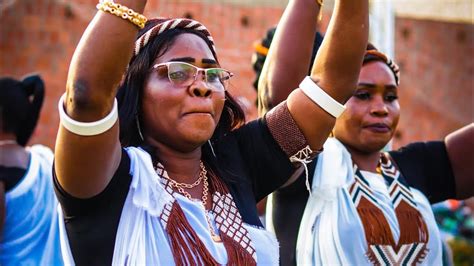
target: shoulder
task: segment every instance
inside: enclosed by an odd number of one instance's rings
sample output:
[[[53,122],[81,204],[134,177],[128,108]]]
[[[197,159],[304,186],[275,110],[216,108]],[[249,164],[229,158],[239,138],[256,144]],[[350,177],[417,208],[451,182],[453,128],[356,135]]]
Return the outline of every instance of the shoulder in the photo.
[[[43,159],[47,161],[52,163],[54,156],[53,151],[48,147],[43,145],[37,144],[30,147],[29,146],[29,151],[39,156]]]
[[[455,181],[452,168],[444,142],[440,141],[432,141],[430,142],[419,142],[410,144],[395,151],[389,152],[395,163],[409,185],[421,191],[428,198],[431,203],[435,203],[446,199],[455,197]]]

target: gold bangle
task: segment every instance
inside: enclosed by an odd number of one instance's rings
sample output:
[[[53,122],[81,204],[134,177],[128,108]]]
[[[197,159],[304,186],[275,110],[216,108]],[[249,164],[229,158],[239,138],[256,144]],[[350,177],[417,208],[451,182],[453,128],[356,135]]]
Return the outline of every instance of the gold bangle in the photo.
[[[147,19],[144,15],[140,14],[129,8],[123,5],[109,1],[107,1],[97,4],[97,9],[103,11],[103,12],[107,12],[121,18],[129,21],[141,29],[144,28]]]
[[[316,0],[317,4],[321,7],[323,6],[323,0]]]

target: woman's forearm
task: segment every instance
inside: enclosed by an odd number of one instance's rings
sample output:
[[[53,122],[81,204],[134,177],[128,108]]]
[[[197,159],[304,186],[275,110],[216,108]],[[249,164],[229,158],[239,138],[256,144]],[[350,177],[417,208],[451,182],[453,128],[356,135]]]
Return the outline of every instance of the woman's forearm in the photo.
[[[316,32],[317,19],[316,18],[320,10],[319,6],[315,0],[291,0],[288,5],[278,25],[262,70],[259,82],[259,101],[263,108],[268,111],[270,106],[274,106],[283,101],[286,100],[291,91],[298,87],[299,82],[307,75],[310,64],[313,47],[313,42]]]
[[[333,13],[328,29],[321,46],[318,51],[311,73],[312,80],[327,94],[338,102],[343,103],[351,96],[356,86],[361,66],[367,43],[368,35],[368,0],[337,0],[335,6]],[[335,116],[329,114],[328,110],[315,103],[304,93],[300,90],[295,90],[290,95],[287,101],[288,107],[295,121],[303,133],[313,149],[320,149],[327,138],[335,123]]]
[[[368,29],[369,25],[368,16],[368,0],[339,0],[336,1],[331,21],[330,21],[327,32],[319,50],[311,72],[311,77],[329,94],[339,102],[344,103],[351,95],[356,86],[364,54],[368,39]]]
[[[67,82],[67,86],[66,111],[71,118],[81,121],[95,121],[103,117],[111,110],[117,86],[121,80],[123,74],[132,55],[135,37],[138,31],[138,27],[127,20],[118,17],[109,13],[98,11],[86,30],[83,35],[76,49],[71,62]],[[139,13],[143,13],[146,0],[121,0],[119,3],[130,8]]]
[[[97,121],[111,114],[117,87],[131,58],[138,27],[129,21],[106,12],[99,11],[90,23],[83,35],[74,54],[69,71],[67,85],[67,96],[64,104],[66,115],[74,120],[81,122]],[[69,131],[64,124],[60,125],[56,140],[55,153],[55,172],[61,187],[71,195],[81,198],[88,198],[96,195],[103,191],[111,179],[119,165],[121,158],[121,145],[119,139],[119,124],[116,119],[113,126],[102,133],[89,136]],[[120,4],[132,9],[136,12],[142,13],[146,2],[145,0],[119,0]]]
[[[472,123],[464,127],[449,134],[445,139],[446,147],[455,178],[456,188],[456,198],[463,199],[474,196],[474,160],[473,162],[474,154],[474,125]]]

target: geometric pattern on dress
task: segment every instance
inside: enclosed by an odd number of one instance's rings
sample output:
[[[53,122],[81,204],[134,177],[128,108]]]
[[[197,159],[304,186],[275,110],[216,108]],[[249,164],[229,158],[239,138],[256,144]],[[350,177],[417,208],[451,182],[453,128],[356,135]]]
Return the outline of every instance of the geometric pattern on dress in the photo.
[[[361,178],[357,175],[353,176],[355,177],[353,184],[350,186],[349,191],[352,200],[356,207],[359,205],[361,199],[364,198],[376,206],[377,206],[377,200],[373,197],[373,193],[369,185],[365,179]],[[357,171],[357,168],[354,169]]]
[[[379,245],[371,243],[367,243],[369,247],[368,256],[370,261],[375,265],[414,265],[421,262],[425,258],[427,250],[426,243],[418,242],[414,243],[399,245]],[[382,155],[379,163],[382,175],[388,187],[389,195],[395,210],[402,201],[416,209],[417,207],[412,194],[403,177],[399,171],[387,156]],[[356,208],[360,205],[361,199],[365,199],[376,207],[383,214],[368,182],[354,163],[354,181],[349,187],[349,193]]]
[[[220,233],[226,234],[228,236],[241,246],[245,251],[249,253],[254,260],[257,261],[257,255],[249,234],[243,225],[243,220],[230,193],[225,193],[217,191],[214,191],[212,195],[212,210],[214,213],[216,225]],[[160,182],[168,193],[172,196],[173,200],[166,204],[160,216],[160,222],[165,229],[173,206],[177,193],[172,187],[167,172],[161,163],[157,163],[156,169]]]
[[[175,201],[175,194],[174,196],[175,191],[172,189],[167,172],[165,171],[164,166],[160,163],[159,162],[155,170],[159,177],[160,177],[159,180],[162,185],[169,194],[172,195],[172,200],[165,205],[163,211],[160,216],[160,221],[163,227],[163,228],[167,228],[167,225],[169,217],[171,213],[172,208]]]
[[[425,243],[414,243],[410,244],[406,244],[401,246],[397,252],[391,245],[371,245],[370,248],[373,253],[376,257],[379,265],[416,265],[417,261],[417,254],[421,253],[425,247]]]
[[[387,157],[385,160],[381,160],[380,163],[382,174],[388,186],[389,195],[392,201],[394,208],[396,208],[403,200],[414,208],[417,208],[417,205],[414,199],[413,195],[408,187],[405,182],[400,182],[401,178],[400,178],[400,172],[390,160]]]
[[[225,234],[231,238],[235,241],[241,246],[253,257],[255,261],[257,260],[256,256],[256,252],[248,232],[243,226],[243,221],[241,216],[230,193],[221,193],[217,191],[213,195],[213,204],[212,209],[215,215],[215,221],[219,231]]]

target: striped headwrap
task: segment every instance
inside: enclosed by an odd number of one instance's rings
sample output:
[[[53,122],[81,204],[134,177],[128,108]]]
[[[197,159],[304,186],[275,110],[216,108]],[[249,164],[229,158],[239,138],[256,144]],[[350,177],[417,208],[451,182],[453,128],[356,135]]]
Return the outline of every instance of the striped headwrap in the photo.
[[[197,21],[191,19],[181,18],[156,18],[147,22],[146,24],[159,22],[156,25],[149,29],[136,40],[135,43],[134,56],[137,56],[144,47],[154,38],[165,31],[177,28],[194,30],[199,32],[206,36],[212,47],[213,53],[216,54],[216,50],[213,39],[209,31],[204,25]]]
[[[373,61],[382,61],[387,64],[393,73],[394,74],[397,86],[400,84],[400,73],[399,66],[385,54],[379,51],[373,47],[375,49],[368,48],[364,57],[364,64]]]

